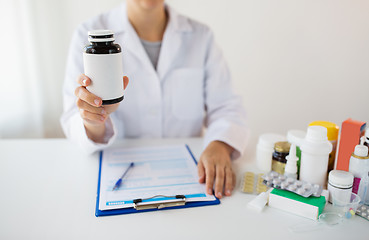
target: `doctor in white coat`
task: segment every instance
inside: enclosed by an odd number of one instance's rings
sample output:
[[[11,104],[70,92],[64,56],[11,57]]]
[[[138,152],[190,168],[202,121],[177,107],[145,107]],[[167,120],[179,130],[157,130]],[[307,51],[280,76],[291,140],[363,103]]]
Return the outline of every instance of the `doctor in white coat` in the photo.
[[[232,91],[230,74],[223,56],[215,43],[213,33],[204,25],[179,14],[161,0],[129,0],[117,8],[93,18],[80,25],[73,36],[69,53],[63,94],[64,100],[64,111],[60,121],[67,137],[80,145],[90,153],[108,147],[118,138],[144,138],[189,137],[202,136],[205,127],[205,148],[198,162],[199,181],[206,183],[208,193],[212,194],[214,189],[216,197],[230,196],[235,184],[235,177],[230,159],[239,157],[246,148],[247,130],[245,120],[245,113],[240,100]],[[112,105],[102,105],[102,100],[88,91],[85,87],[91,84],[91,79],[84,75],[82,52],[87,42],[87,31],[96,29],[109,29],[115,32],[115,42],[121,45],[123,56],[123,67],[126,77],[122,76],[125,88],[129,85],[125,92],[125,98],[121,103]]]

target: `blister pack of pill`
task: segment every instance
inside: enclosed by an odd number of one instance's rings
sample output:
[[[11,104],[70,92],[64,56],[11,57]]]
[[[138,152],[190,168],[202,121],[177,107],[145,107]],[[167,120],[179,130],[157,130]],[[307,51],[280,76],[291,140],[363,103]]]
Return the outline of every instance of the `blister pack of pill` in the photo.
[[[360,216],[369,221],[369,206],[367,205],[362,205],[358,207],[356,211],[356,215]]]
[[[323,189],[320,185],[316,184],[312,184],[307,182],[298,180],[290,177],[287,177],[276,172],[272,171],[267,174],[266,174],[261,177],[265,180],[263,182],[266,186],[289,191],[295,193],[304,197],[314,196],[319,198],[321,194]]]
[[[245,172],[242,179],[241,184],[241,191],[245,193],[254,194],[258,194],[262,192],[266,192],[267,190],[267,186],[263,184],[263,182],[262,173],[258,174],[256,174],[252,172]]]

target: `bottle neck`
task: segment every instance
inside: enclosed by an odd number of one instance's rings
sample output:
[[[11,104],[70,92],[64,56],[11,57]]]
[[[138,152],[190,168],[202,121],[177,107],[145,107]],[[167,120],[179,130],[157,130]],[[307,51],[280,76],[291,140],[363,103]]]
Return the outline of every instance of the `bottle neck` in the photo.
[[[105,46],[103,47],[107,46],[111,46],[113,43],[113,41],[110,41],[106,42],[91,42],[91,45],[96,46]]]

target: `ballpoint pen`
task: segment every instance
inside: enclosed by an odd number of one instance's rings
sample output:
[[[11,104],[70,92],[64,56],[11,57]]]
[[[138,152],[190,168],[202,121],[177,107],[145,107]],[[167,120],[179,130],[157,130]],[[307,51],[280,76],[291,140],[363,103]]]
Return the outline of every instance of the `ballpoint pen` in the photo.
[[[122,182],[122,180],[128,172],[134,165],[134,164],[132,161],[129,166],[125,171],[122,176],[121,176],[115,184],[114,188],[113,186],[113,191],[119,188]]]

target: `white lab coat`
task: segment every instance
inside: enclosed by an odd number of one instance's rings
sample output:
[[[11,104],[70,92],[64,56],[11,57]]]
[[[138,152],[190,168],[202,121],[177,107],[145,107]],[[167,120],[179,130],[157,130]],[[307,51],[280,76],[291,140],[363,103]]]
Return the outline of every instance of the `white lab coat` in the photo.
[[[247,130],[245,120],[245,113],[240,100],[232,91],[230,74],[224,58],[215,43],[213,34],[206,26],[179,14],[167,6],[169,20],[163,38],[157,69],[155,70],[127,16],[125,3],[117,8],[93,18],[79,26],[74,35],[71,43],[67,65],[63,94],[64,98],[64,111],[61,119],[61,123],[66,136],[89,152],[97,151],[109,146],[118,138],[152,138],[195,137],[202,135],[203,128],[207,127],[204,147],[212,141],[217,140],[225,142],[235,149],[232,157],[237,158],[245,150],[247,138]],[[115,32],[115,42],[121,45],[122,49],[124,74],[130,79],[124,98],[116,112],[112,113],[106,123],[107,130],[106,137],[106,144],[96,144],[87,137],[76,103],[74,91],[77,86],[76,79],[80,74],[84,72],[82,54],[83,48],[87,43],[87,32],[93,29],[109,29]]]

